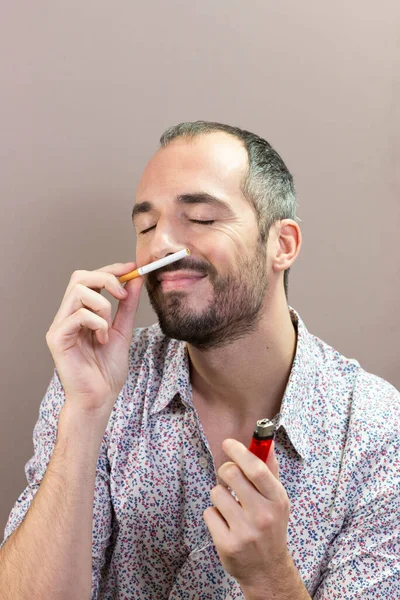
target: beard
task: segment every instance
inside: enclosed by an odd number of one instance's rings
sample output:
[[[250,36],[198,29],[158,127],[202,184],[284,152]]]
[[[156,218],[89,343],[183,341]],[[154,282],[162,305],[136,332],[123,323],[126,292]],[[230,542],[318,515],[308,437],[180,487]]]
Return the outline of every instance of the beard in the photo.
[[[161,329],[167,337],[185,341],[198,349],[205,350],[221,347],[241,338],[255,329],[261,317],[261,310],[268,285],[266,274],[266,245],[259,240],[255,253],[250,257],[238,257],[234,269],[221,276],[210,263],[187,258],[167,266],[155,273],[148,274],[145,283],[151,304],[158,317]],[[162,292],[160,283],[157,278],[160,272],[176,271],[181,269],[191,269],[208,276],[213,289],[213,295],[207,307],[203,311],[198,312],[190,308],[188,294],[184,291]]]

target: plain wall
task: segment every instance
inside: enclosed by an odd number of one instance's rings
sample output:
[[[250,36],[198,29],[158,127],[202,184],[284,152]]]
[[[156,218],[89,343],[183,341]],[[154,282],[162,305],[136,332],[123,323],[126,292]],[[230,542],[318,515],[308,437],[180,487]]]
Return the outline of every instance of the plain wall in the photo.
[[[398,342],[400,328],[398,316],[399,264],[400,3],[396,0],[367,1],[201,0],[197,2],[151,0],[147,2],[91,0],[12,1],[0,3],[0,122],[1,276],[0,533],[13,504],[25,486],[24,465],[33,452],[32,431],[54,365],[44,339],[73,271],[135,259],[135,238],[130,218],[136,184],[165,127],[185,120],[210,119],[240,126],[266,137],[280,153],[295,177],[304,242],[302,253],[290,275],[290,302],[300,313],[309,330],[347,356],[357,358],[363,367],[399,386]],[[156,320],[145,297],[137,321],[139,327]]]

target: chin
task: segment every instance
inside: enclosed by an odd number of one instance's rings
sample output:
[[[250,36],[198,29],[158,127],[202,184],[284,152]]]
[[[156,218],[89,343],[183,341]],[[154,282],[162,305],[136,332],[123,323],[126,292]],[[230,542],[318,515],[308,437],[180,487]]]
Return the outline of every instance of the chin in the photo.
[[[190,315],[200,317],[208,308],[213,299],[209,297],[209,294],[204,294],[200,295],[193,292],[179,291],[173,291],[163,292],[157,289],[157,293],[149,300],[158,316],[160,313],[171,312],[176,314],[178,310],[181,315]]]

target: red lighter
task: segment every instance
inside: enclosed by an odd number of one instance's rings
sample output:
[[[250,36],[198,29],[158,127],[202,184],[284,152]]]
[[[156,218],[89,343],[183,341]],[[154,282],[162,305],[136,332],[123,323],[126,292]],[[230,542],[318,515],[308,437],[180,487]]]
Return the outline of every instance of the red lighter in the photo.
[[[250,451],[262,460],[266,462],[272,441],[274,437],[275,426],[273,422],[265,418],[257,421],[256,426],[249,448]]]

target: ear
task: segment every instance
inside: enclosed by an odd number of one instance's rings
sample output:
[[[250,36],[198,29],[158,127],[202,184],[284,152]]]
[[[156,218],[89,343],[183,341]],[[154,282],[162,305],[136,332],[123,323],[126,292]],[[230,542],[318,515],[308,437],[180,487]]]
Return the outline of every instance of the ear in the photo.
[[[285,219],[275,223],[275,242],[274,246],[275,252],[272,257],[272,269],[276,272],[284,271],[291,267],[291,266],[298,256],[302,242],[301,230],[297,222],[291,219]]]

